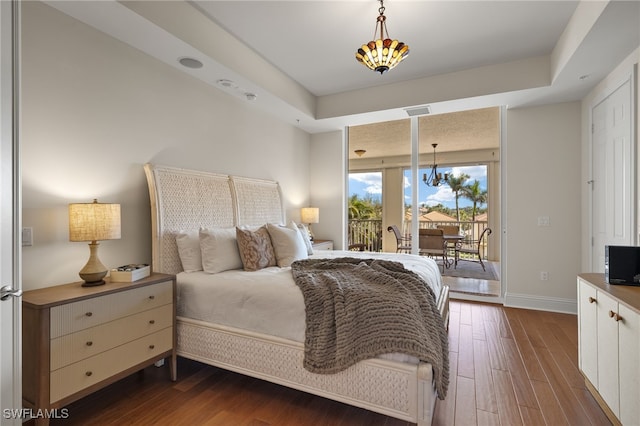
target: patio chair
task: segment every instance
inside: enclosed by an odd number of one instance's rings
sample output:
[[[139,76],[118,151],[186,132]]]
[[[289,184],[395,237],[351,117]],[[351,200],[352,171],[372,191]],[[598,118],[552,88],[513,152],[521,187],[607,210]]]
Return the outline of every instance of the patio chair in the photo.
[[[486,269],[482,257],[481,248],[483,247],[485,238],[492,234],[492,230],[488,227],[483,230],[478,240],[462,241],[456,246],[455,251],[454,268],[457,267],[458,260],[471,260],[469,259],[461,259],[459,254],[468,254],[473,256],[477,256],[481,266],[484,272]]]
[[[442,272],[444,273],[445,267],[448,267],[447,248],[447,242],[444,238],[444,234],[442,229],[419,229],[419,254],[431,257],[442,257]]]
[[[397,246],[396,253],[400,253],[404,252],[407,253],[411,253],[411,238],[403,236],[400,231],[396,225],[390,225],[387,229],[388,232],[393,232],[396,238]]]

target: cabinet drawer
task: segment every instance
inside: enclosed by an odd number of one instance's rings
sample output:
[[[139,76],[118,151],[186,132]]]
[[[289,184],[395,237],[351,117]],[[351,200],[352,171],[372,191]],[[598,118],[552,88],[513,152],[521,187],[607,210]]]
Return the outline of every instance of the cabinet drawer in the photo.
[[[173,328],[170,327],[160,331],[78,362],[52,372],[50,384],[50,400],[51,404],[110,377],[122,371],[132,367],[162,353],[172,349],[173,343]]]
[[[173,303],[125,317],[70,334],[65,335],[51,340],[50,368],[52,371],[70,364],[90,357],[115,347],[172,326],[173,320]]]
[[[323,241],[313,242],[312,245],[314,251],[331,250],[333,250],[333,241],[328,240],[330,241]]]
[[[171,303],[173,299],[173,281],[166,281],[156,284],[142,287],[58,306],[51,308],[51,326],[50,331],[52,339],[123,317]]]

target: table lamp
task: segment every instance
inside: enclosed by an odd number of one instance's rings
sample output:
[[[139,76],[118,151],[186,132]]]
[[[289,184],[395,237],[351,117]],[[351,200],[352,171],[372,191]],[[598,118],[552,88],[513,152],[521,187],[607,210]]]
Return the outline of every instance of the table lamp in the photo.
[[[319,208],[311,207],[301,208],[301,222],[308,224],[309,237],[312,242],[314,240],[314,236],[312,231],[311,224],[315,223],[319,223]]]
[[[90,255],[88,262],[79,272],[79,276],[84,280],[83,287],[89,287],[105,284],[104,278],[109,271],[98,258],[99,240],[121,239],[120,204],[98,203],[95,198],[92,203],[79,203],[69,204],[69,240],[74,242],[89,241]]]

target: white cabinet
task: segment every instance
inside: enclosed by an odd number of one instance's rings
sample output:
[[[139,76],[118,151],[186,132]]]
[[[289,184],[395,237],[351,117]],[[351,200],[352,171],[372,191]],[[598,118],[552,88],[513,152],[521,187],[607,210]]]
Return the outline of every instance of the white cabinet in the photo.
[[[580,369],[587,381],[588,388],[594,395],[612,421],[628,425],[635,425],[640,417],[640,287],[620,286],[611,286],[605,283],[603,274],[582,274],[578,278],[579,361]]]
[[[579,363],[581,371],[592,384],[597,387],[598,383],[598,377],[597,334],[595,331],[597,328],[597,321],[596,306],[597,290],[578,279],[578,287],[579,337]]]
[[[619,385],[620,391],[620,415],[619,417],[624,425],[631,425],[640,421],[640,314],[624,305],[619,305],[619,314],[622,319],[619,326],[619,349],[620,355],[619,359],[620,381]]]
[[[601,291],[597,291],[597,329],[598,379],[598,391],[613,413],[618,417],[620,413],[619,406],[619,348],[618,323],[609,316],[609,312],[618,312],[618,302]]]

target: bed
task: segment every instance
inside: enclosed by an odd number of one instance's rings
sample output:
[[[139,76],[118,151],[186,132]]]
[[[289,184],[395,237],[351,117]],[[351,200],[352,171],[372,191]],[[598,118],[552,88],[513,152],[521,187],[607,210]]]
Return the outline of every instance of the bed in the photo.
[[[407,355],[391,354],[363,361],[335,374],[313,374],[303,367],[304,351],[304,327],[298,322],[287,327],[277,328],[278,332],[261,328],[262,321],[254,317],[259,307],[251,306],[244,297],[240,306],[252,311],[253,325],[241,322],[247,315],[236,315],[241,320],[233,320],[233,312],[242,308],[225,310],[225,303],[208,309],[208,313],[196,312],[194,300],[205,300],[195,289],[193,281],[206,280],[208,273],[184,272],[175,236],[188,230],[261,226],[267,223],[286,223],[281,191],[278,182],[148,164],[145,168],[150,194],[152,227],[152,267],[155,272],[176,274],[178,283],[177,354],[183,357],[279,384],[422,425],[430,425],[437,396],[432,365]],[[448,287],[443,284],[435,262],[413,255],[380,254],[345,252],[324,252],[310,257],[359,256],[365,258],[378,257],[402,262],[434,282],[432,288],[436,294],[437,308],[446,325],[448,321]],[[292,274],[285,268],[268,268],[256,272],[227,271],[228,275],[252,276],[247,285],[258,279],[281,283],[283,275]],[[289,283],[284,283],[285,291],[302,300]],[[215,277],[223,280],[224,273]]]

